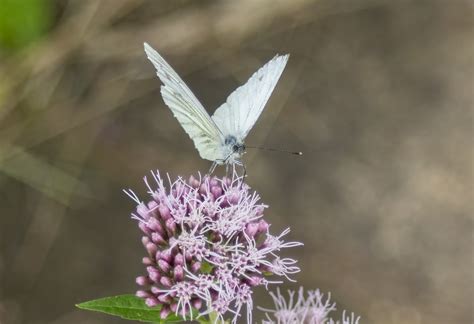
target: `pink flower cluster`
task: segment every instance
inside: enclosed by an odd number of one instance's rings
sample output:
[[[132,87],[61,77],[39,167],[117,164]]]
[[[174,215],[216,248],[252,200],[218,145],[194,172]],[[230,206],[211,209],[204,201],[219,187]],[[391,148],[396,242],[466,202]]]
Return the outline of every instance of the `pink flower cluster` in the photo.
[[[319,289],[307,291],[307,296],[305,297],[303,288],[301,287],[295,300],[295,291],[289,291],[289,297],[287,301],[278,288],[276,294],[270,292],[275,305],[275,309],[258,308],[266,312],[267,319],[262,321],[262,324],[293,324],[297,323],[306,324],[358,324],[360,317],[356,317],[352,312],[349,317],[344,310],[341,321],[336,321],[329,317],[330,313],[336,310],[336,303],[331,301],[331,295],[329,292],[326,298]]]
[[[253,305],[252,298],[252,287],[282,282],[269,280],[276,276],[290,279],[289,275],[299,272],[296,261],[290,258],[280,258],[278,253],[281,249],[302,245],[297,242],[285,242],[282,238],[288,233],[289,228],[277,236],[269,234],[269,225],[262,217],[266,206],[260,203],[258,194],[250,190],[241,177],[235,175],[231,178],[203,177],[196,178],[192,176],[186,181],[180,178],[172,182],[168,176],[169,185],[167,189],[159,173],[152,173],[156,185],[150,186],[145,176],[145,182],[152,199],[144,204],[131,190],[125,191],[137,204],[136,213],[131,214],[144,234],[142,241],[147,253],[143,260],[148,274],[137,278],[137,284],[141,286],[136,296],[144,298],[147,305],[151,307],[161,304],[161,317],[166,318],[172,311],[185,319],[212,313],[222,320],[226,314],[231,314],[235,324],[243,305],[247,310],[247,322],[251,323]]]

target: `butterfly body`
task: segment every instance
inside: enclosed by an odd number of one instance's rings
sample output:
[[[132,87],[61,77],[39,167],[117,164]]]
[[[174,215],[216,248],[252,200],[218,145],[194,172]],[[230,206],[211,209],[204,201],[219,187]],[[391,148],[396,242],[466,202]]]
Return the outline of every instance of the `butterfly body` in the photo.
[[[192,139],[201,157],[214,162],[213,164],[242,164],[241,159],[246,149],[244,140],[260,115],[274,88],[288,60],[289,55],[276,56],[251,76],[247,83],[237,88],[215,112],[211,117],[191,91],[171,67],[152,47],[145,43],[145,51],[149,59],[153,64],[162,83],[161,92],[163,99],[186,132]]]

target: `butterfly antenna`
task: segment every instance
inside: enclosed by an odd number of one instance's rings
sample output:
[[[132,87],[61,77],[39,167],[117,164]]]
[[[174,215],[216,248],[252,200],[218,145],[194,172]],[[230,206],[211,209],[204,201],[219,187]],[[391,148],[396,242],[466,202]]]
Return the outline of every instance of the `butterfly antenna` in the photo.
[[[295,155],[299,155],[299,156],[303,155],[303,152],[299,151],[289,151],[280,149],[272,148],[263,147],[255,146],[246,146],[246,148],[258,149],[263,150],[270,151],[281,152],[290,154]]]

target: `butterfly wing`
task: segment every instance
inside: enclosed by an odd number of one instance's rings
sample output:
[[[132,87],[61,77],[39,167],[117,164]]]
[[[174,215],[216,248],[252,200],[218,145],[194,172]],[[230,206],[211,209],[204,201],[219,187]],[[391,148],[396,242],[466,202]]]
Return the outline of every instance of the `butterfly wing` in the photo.
[[[223,159],[221,146],[223,141],[223,136],[221,132],[202,105],[183,81],[166,61],[149,45],[145,42],[144,47],[148,58],[156,68],[158,77],[162,82],[161,93],[164,101],[178,120],[186,132],[194,142],[196,148],[199,152],[201,158],[213,161]]]
[[[212,118],[225,136],[232,135],[241,140],[244,140],[248,133],[256,122],[275,87],[288,61],[289,55],[278,56],[277,55],[252,75],[246,83],[235,90],[219,108],[215,112]]]

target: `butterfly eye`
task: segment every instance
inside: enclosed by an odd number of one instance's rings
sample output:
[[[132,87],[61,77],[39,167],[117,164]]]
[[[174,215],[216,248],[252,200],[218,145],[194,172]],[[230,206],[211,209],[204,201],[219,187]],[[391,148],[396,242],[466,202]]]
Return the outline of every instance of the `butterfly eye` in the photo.
[[[237,152],[239,149],[240,148],[236,145],[232,145],[234,146],[232,148],[233,152]]]

